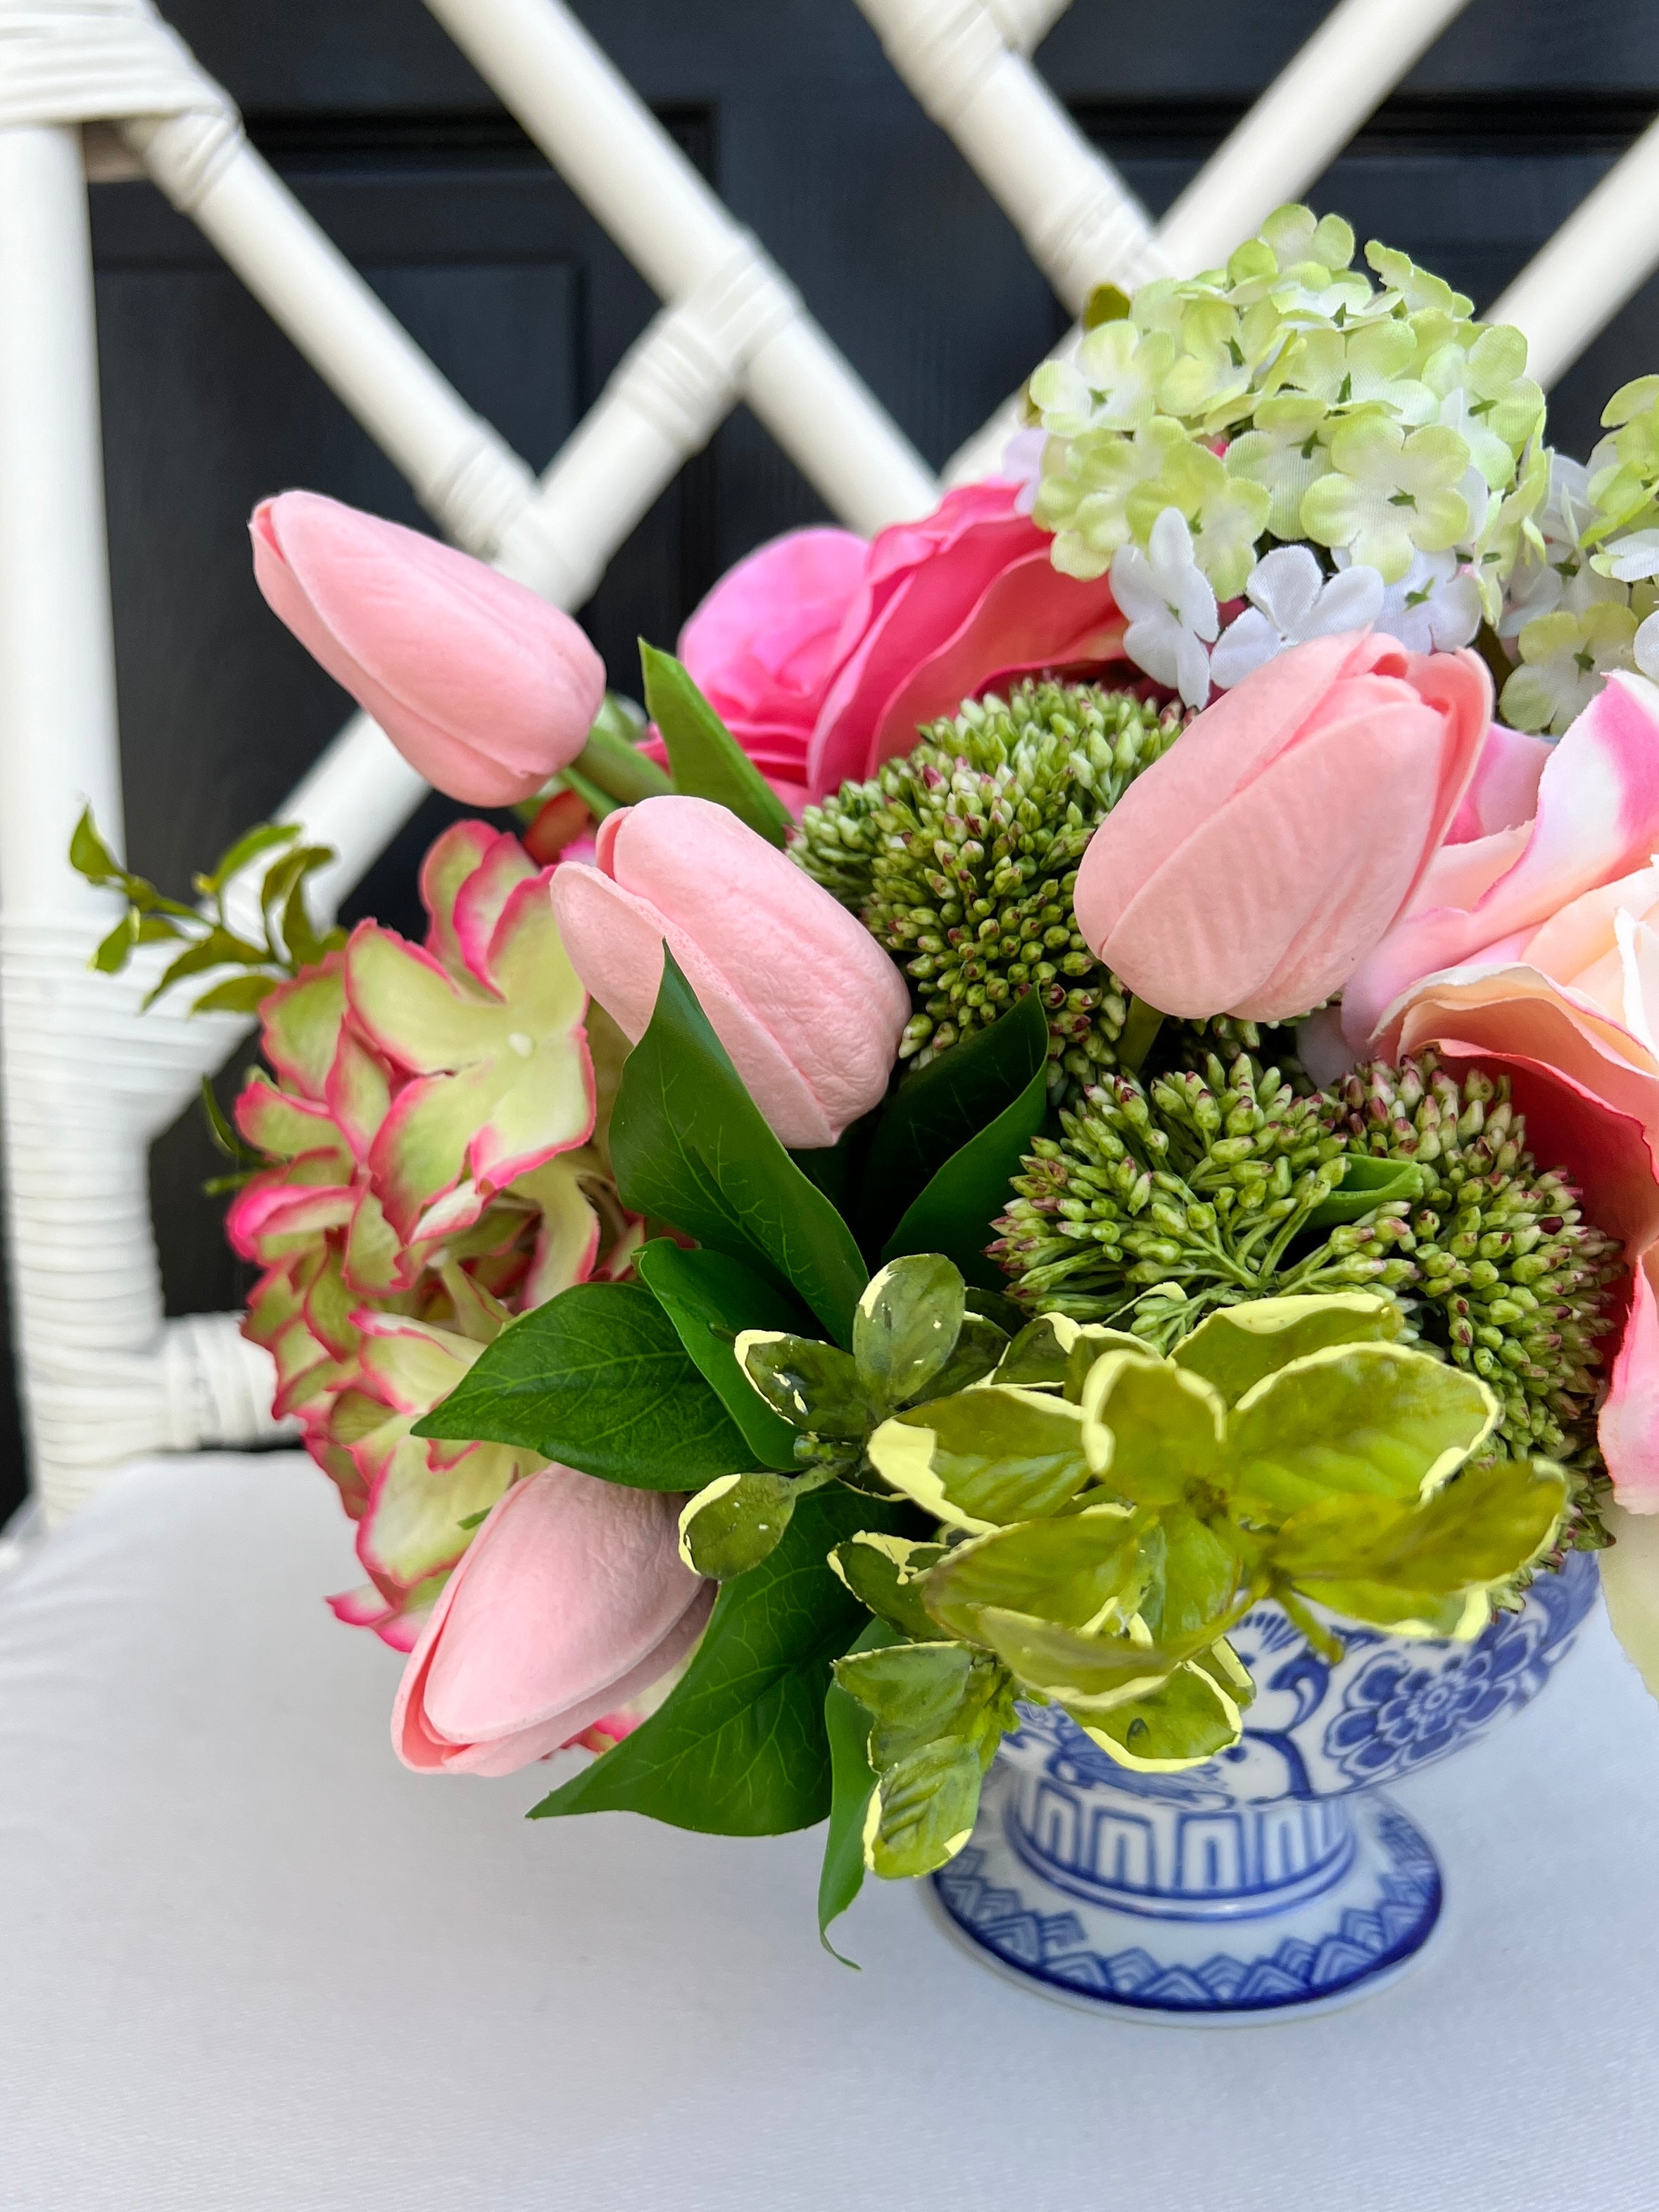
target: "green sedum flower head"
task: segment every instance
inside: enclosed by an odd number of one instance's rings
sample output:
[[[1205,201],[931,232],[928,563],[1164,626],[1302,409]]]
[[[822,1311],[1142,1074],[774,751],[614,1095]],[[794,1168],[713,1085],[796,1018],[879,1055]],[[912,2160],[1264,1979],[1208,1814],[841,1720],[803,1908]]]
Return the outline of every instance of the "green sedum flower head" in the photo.
[[[806,811],[793,854],[805,871],[854,912],[912,977],[921,1006],[907,1030],[900,1052],[922,1063],[979,1027],[988,1026],[1030,990],[1040,993],[1048,1018],[1053,1082],[1077,1085],[1110,1066],[1127,1012],[1127,994],[1083,943],[1072,907],[1076,871],[1091,834],[1135,776],[1163,755],[1184,726],[1182,710],[1146,703],[1129,692],[1026,680],[1007,696],[966,703],[957,718],[933,724],[913,753]]]
[[[1119,1076],[1091,1089],[1080,1111],[1061,1113],[1062,1137],[1037,1141],[1003,1222],[999,1256],[1026,1308],[1115,1326],[1164,1349],[1208,1311],[1253,1298],[1363,1288],[1387,1292],[1419,1340],[1490,1387],[1501,1409],[1495,1438],[1503,1449],[1592,1465],[1609,1285],[1619,1273],[1619,1246],[1583,1219],[1576,1192],[1559,1173],[1538,1168],[1504,1083],[1473,1071],[1459,1084],[1430,1057],[1361,1070],[1332,1090],[1299,1097],[1281,1074],[1243,1054],[1226,1067],[1212,1057],[1204,1075],[1174,1071],[1142,1087]]]

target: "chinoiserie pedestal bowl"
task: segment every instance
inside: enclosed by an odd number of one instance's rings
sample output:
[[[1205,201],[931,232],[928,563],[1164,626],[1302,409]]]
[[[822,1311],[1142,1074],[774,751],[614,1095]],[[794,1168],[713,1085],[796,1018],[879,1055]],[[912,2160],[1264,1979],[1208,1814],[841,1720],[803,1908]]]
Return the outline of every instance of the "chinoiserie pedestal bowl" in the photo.
[[[931,1881],[948,1925],[988,1963],[1045,1993],[1092,2010],[1170,2023],[1229,2025],[1296,2016],[1355,2000],[1405,1972],[1433,1933],[1443,1907],[1442,1875],[1426,1838],[1380,1789],[1471,1744],[1538,1693],[1571,1646],[1598,1594],[1595,1555],[1573,1553],[1560,1573],[1538,1576],[1521,1612],[1500,1615],[1470,1644],[1419,1640],[1343,1626],[1346,1656],[1334,1667],[1318,1656],[1275,1605],[1253,1609],[1231,1639],[1258,1684],[1240,1744],[1205,1765],[1171,1774],[1134,1772],[1114,1763],[1057,1708],[1026,1707],[989,1772],[971,1843]]]

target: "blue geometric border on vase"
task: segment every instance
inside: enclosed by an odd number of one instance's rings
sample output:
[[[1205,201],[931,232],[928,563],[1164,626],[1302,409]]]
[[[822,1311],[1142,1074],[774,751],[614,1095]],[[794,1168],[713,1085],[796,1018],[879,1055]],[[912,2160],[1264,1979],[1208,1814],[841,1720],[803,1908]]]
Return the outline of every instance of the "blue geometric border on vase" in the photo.
[[[971,1844],[933,1879],[939,1904],[956,1930],[1004,1969],[1074,2002],[1168,2019],[1239,2021],[1342,2001],[1395,1977],[1428,1940],[1442,1910],[1442,1878],[1426,1839],[1375,1786],[1413,1772],[1475,1741],[1536,1694],[1575,1640],[1598,1590],[1594,1556],[1572,1554],[1560,1575],[1540,1575],[1520,1612],[1499,1615],[1473,1644],[1401,1638],[1367,1629],[1344,1629],[1345,1655],[1334,1666],[1315,1654],[1277,1606],[1255,1607],[1232,1638],[1259,1686],[1239,1746],[1201,1767],[1170,1775],[1121,1768],[1055,1707],[1025,1707],[988,1777]]]

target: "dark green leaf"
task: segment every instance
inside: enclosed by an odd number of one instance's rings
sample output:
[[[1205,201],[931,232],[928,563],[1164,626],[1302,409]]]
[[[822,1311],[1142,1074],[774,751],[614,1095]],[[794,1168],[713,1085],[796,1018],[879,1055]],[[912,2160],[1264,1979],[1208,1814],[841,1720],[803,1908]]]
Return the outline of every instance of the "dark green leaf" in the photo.
[[[687,1250],[665,1237],[649,1241],[635,1256],[635,1272],[663,1306],[695,1364],[718,1394],[747,1442],[757,1465],[785,1472],[793,1468],[793,1431],[761,1397],[736,1362],[735,1340],[738,1331],[756,1328],[794,1331],[805,1319],[799,1306],[769,1280],[726,1254],[706,1249]]]
[[[954,1261],[966,1279],[994,1290],[1006,1279],[985,1251],[993,1238],[992,1222],[1007,1209],[1012,1179],[1047,1116],[1047,1063],[1034,1073],[1019,1096],[946,1162],[908,1208],[883,1249],[883,1260],[917,1252],[942,1253]]]
[[[210,1139],[217,1150],[226,1157],[241,1164],[264,1160],[265,1156],[246,1144],[222,1110],[213,1089],[210,1078],[204,1076],[201,1079],[200,1096]]]
[[[1358,1154],[1346,1158],[1341,1184],[1307,1217],[1306,1228],[1325,1230],[1358,1221],[1380,1206],[1402,1201],[1415,1202],[1424,1194],[1423,1171],[1413,1164]]]
[[[647,708],[667,749],[676,791],[722,804],[771,844],[782,848],[793,823],[788,811],[735,740],[681,663],[640,640],[640,649]]]
[[[877,1778],[867,1759],[872,1717],[833,1680],[825,1698],[825,1722],[831,1759],[832,1788],[830,1812],[818,1893],[819,1934],[824,1948],[847,1966],[857,1966],[830,1944],[828,1929],[852,1904],[860,1891],[866,1870],[862,1828]],[[882,1648],[898,1640],[896,1632],[881,1620],[872,1620],[850,1649],[854,1652]]]
[[[485,1350],[453,1393],[416,1427],[421,1436],[512,1443],[604,1480],[648,1489],[693,1491],[717,1475],[743,1469],[750,1455],[744,1437],[689,1356],[672,1321],[649,1291],[639,1285],[587,1284],[575,1286],[515,1321]]]
[[[1030,993],[1000,1019],[939,1055],[923,1068],[905,1077],[877,1125],[863,1176],[864,1217],[860,1224],[869,1240],[878,1247],[911,1202],[963,1146],[1025,1094],[1035,1075],[1047,1066],[1048,1026],[1039,998]]]
[[[626,1062],[611,1121],[611,1149],[623,1202],[635,1212],[672,1224],[702,1245],[758,1267],[797,1291],[838,1343],[850,1343],[854,1310],[867,1274],[852,1234],[831,1205],[792,1162],[750,1099],[671,952],[665,952],[664,974],[652,1022]]]
[[[831,1810],[831,1766],[824,1710],[831,1664],[868,1624],[868,1616],[826,1564],[828,1551],[855,1529],[896,1512],[878,1502],[833,1487],[801,1499],[782,1543],[759,1567],[722,1588],[703,1639],[687,1672],[659,1711],[626,1739],[533,1808],[532,1818],[613,1809],[635,1811],[682,1827],[722,1834],[768,1835],[814,1825]]]

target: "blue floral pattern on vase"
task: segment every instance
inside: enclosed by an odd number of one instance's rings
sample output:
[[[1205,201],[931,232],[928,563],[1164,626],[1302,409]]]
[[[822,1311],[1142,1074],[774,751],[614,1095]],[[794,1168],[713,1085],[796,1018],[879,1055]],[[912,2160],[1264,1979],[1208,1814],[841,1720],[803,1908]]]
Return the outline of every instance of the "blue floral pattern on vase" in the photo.
[[[1170,1775],[1121,1768],[1055,1707],[1024,1706],[992,1771],[971,1844],[933,1883],[951,1926],[1000,1966],[1074,2002],[1190,2021],[1240,2021],[1346,2000],[1401,1972],[1436,1926],[1443,1901],[1439,1871],[1425,1838],[1373,1784],[1417,1770],[1474,1741],[1538,1692],[1575,1640],[1599,1586],[1594,1557],[1574,1554],[1560,1574],[1540,1576],[1519,1613],[1499,1616],[1472,1645],[1404,1638],[1365,1628],[1343,1629],[1345,1655],[1334,1666],[1314,1653],[1277,1606],[1255,1607],[1233,1636],[1259,1686],[1237,1747],[1201,1766]]]

